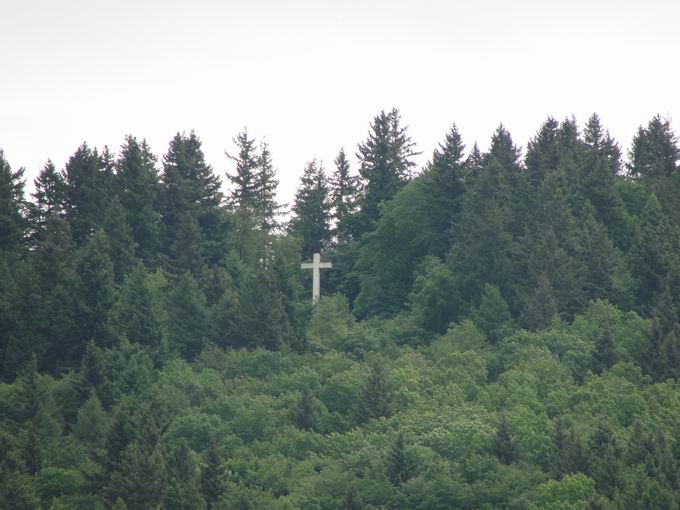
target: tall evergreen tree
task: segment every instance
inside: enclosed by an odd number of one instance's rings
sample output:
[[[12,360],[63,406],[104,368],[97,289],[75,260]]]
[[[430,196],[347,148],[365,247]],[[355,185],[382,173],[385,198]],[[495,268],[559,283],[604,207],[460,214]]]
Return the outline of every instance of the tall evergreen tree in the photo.
[[[160,247],[160,225],[159,198],[161,190],[156,158],[145,140],[139,141],[134,137],[128,134],[121,149],[120,155],[116,162],[116,173],[117,189],[136,248],[135,254],[147,264],[154,264]]]
[[[186,226],[196,222],[200,233],[200,240],[195,243],[206,262],[214,264],[222,258],[224,251],[222,245],[222,214],[220,208],[222,197],[220,180],[205,161],[199,138],[192,131],[189,135],[177,134],[171,142],[167,153],[163,159],[162,181],[163,185],[161,207],[165,239],[165,251],[172,261],[176,262],[186,246]]]
[[[232,175],[226,174],[234,187],[231,193],[230,201],[230,205],[235,208],[247,211],[253,214],[258,206],[258,180],[259,158],[256,151],[256,140],[248,137],[247,129],[244,128],[233,140],[238,150],[238,155],[232,155],[226,153],[228,157],[236,163],[235,173]]]
[[[331,235],[330,224],[330,208],[328,184],[322,163],[313,160],[306,165],[298,188],[296,192],[292,211],[294,215],[289,224],[289,231],[302,239],[302,258],[308,258],[314,253],[320,252],[329,244]]]
[[[113,193],[109,164],[108,160],[100,155],[96,149],[92,149],[84,142],[69,159],[64,170],[66,213],[76,245],[83,245],[95,231],[101,227],[106,206]]]
[[[37,242],[45,235],[46,225],[49,218],[63,218],[65,214],[65,184],[62,175],[57,171],[55,166],[51,160],[48,161],[41,170],[39,175],[34,181],[35,190],[32,194],[33,200],[29,205],[29,215],[32,231],[33,243]]]
[[[380,203],[390,200],[404,185],[411,177],[411,170],[414,164],[411,158],[418,153],[414,150],[415,144],[407,134],[407,128],[401,125],[401,115],[395,107],[389,112],[382,111],[376,116],[371,124],[367,140],[358,146],[359,172],[363,189],[358,220],[359,228],[359,235],[371,230],[374,222],[378,220],[380,212],[379,207]]]
[[[282,206],[276,202],[276,194],[279,182],[276,177],[276,172],[273,165],[268,142],[261,142],[260,149],[259,164],[257,178],[257,193],[259,217],[262,229],[266,232],[270,232],[277,228],[279,224],[277,217],[280,213]]]
[[[104,327],[109,310],[113,303],[115,295],[113,266],[110,258],[108,241],[103,231],[97,231],[86,245],[77,254],[76,266],[77,280],[75,286],[75,292],[77,307],[77,321],[80,325],[79,338],[73,339],[74,343],[70,345],[67,351],[73,363],[79,361],[87,341],[94,339],[97,344],[108,343],[108,336]]]
[[[646,128],[640,127],[633,141],[629,156],[630,160],[630,171],[633,176],[652,179],[663,177],[670,177],[677,170],[677,164],[680,159],[680,150],[677,137],[671,127],[668,119],[663,119],[657,114],[648,124]]]
[[[131,229],[127,221],[126,215],[118,196],[113,196],[108,203],[102,223],[102,228],[107,238],[109,250],[109,256],[113,265],[114,275],[114,279],[117,284],[121,284],[127,273],[134,265],[135,255],[136,248]]]
[[[463,143],[455,125],[446,135],[445,142],[434,151],[433,157],[423,173],[409,183],[395,195],[393,199],[383,207],[382,214],[373,231],[364,236],[359,258],[355,268],[360,277],[361,290],[355,301],[355,311],[360,317],[372,314],[395,314],[405,305],[415,277],[415,271],[426,255],[444,257],[450,246],[450,233],[453,223],[459,212],[463,188]]]
[[[25,182],[22,180],[24,172],[23,167],[16,171],[12,171],[10,166],[5,157],[4,152],[0,148],[0,249],[14,248],[17,247],[25,234],[25,203],[23,194],[23,190]]]
[[[517,272],[518,256],[518,237],[526,232],[525,206],[526,202],[524,182],[519,161],[519,153],[506,129],[500,126],[493,136],[490,151],[483,159],[482,167],[463,197],[460,215],[453,229],[453,244],[448,257],[454,276],[458,278],[461,297],[470,305],[478,301],[483,285],[488,283],[497,287],[513,309],[514,276]]]
[[[351,175],[349,162],[343,148],[342,147],[334,161],[335,167],[329,179],[331,205],[334,222],[334,227],[333,232],[338,242],[341,243],[348,241],[352,236],[353,231],[352,224],[352,216],[356,210],[359,189],[357,176]]]

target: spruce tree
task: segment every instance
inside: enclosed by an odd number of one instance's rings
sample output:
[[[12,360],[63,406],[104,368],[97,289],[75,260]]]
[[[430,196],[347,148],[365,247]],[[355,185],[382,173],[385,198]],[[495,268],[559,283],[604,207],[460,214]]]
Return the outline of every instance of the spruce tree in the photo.
[[[357,176],[351,175],[349,162],[343,148],[342,147],[334,161],[335,167],[329,179],[331,207],[334,224],[333,233],[338,243],[343,243],[351,239],[353,232],[352,219],[356,209],[359,189]]]
[[[629,168],[632,176],[650,179],[669,177],[677,170],[677,163],[680,158],[680,150],[677,137],[671,127],[668,119],[663,119],[658,115],[651,119],[646,128],[640,127],[633,141],[629,156],[631,162]]]
[[[102,229],[106,235],[109,249],[109,256],[113,265],[114,279],[117,284],[121,284],[128,272],[134,266],[136,248],[131,229],[127,221],[126,215],[118,196],[113,196],[108,203],[102,222]]]
[[[116,162],[116,175],[117,189],[135,245],[135,254],[147,264],[155,264],[161,242],[159,200],[161,190],[156,158],[145,140],[139,142],[135,137],[128,135],[121,149],[120,155]]]
[[[151,291],[148,289],[146,280],[149,275],[140,261],[127,276],[119,294],[111,309],[108,319],[108,326],[114,335],[120,338],[125,337],[128,341],[160,350],[162,340],[161,323],[157,315]]]
[[[23,190],[25,182],[22,180],[24,172],[23,168],[13,172],[3,152],[0,148],[0,249],[4,249],[17,248],[25,234],[26,225],[25,218],[25,203],[23,194]]]
[[[230,205],[234,208],[249,212],[253,215],[258,205],[258,180],[259,158],[256,151],[256,140],[248,137],[247,129],[244,128],[233,140],[238,150],[238,155],[232,155],[226,153],[228,157],[236,163],[235,173],[232,175],[226,174],[234,187],[231,193],[230,200]]]
[[[268,142],[262,142],[260,146],[260,150],[258,170],[256,182],[257,188],[257,206],[258,218],[262,229],[266,232],[271,232],[276,229],[279,225],[277,217],[283,207],[276,200],[276,194],[279,182],[276,177],[276,172],[273,165]]]
[[[80,326],[80,337],[69,347],[68,352],[73,363],[78,362],[85,346],[85,342],[93,338],[98,345],[109,343],[109,339],[104,327],[106,322],[109,310],[114,301],[115,294],[113,265],[108,254],[110,250],[106,235],[101,231],[97,231],[76,256],[76,267],[77,279],[75,285],[75,292],[77,311],[77,321]]]
[[[34,244],[44,237],[47,226],[47,222],[52,218],[63,218],[65,215],[65,184],[62,176],[56,169],[52,161],[49,159],[41,170],[39,175],[34,181],[35,192],[32,194],[33,200],[29,205],[29,216],[32,230],[33,244]]]
[[[414,149],[415,145],[407,133],[407,128],[401,125],[401,115],[395,107],[389,112],[382,111],[376,116],[371,124],[367,140],[358,146],[359,171],[362,187],[362,194],[360,202],[360,210],[358,214],[358,234],[361,235],[373,229],[373,225],[378,219],[380,212],[379,205],[391,199],[411,178],[411,170],[415,163],[410,159],[417,154]]]
[[[83,245],[95,231],[102,226],[104,211],[109,200],[113,194],[109,163],[96,149],[92,149],[84,142],[69,159],[64,170],[66,214],[70,225],[73,237],[77,245]]]
[[[177,134],[173,139],[163,161],[161,208],[165,242],[165,252],[172,262],[186,258],[187,240],[187,228],[193,228],[192,224],[197,225],[201,237],[191,242],[210,265],[222,259],[224,251],[222,246],[223,228],[222,213],[220,207],[222,202],[221,181],[213,172],[211,167],[206,163],[199,139],[193,131],[188,135]]]
[[[302,258],[310,258],[312,254],[320,252],[329,245],[331,234],[329,221],[330,215],[329,189],[322,163],[313,160],[306,165],[298,188],[296,192],[292,211],[294,215],[289,224],[289,231],[300,238],[302,242]]]

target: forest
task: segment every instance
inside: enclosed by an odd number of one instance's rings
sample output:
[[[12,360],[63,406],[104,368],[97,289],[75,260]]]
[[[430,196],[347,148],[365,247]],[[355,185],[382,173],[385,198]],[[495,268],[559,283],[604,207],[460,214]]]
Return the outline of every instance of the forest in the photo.
[[[421,170],[414,165],[418,150],[397,109],[376,114],[356,152],[356,169],[343,148],[328,166],[314,159],[306,165],[289,209],[277,202],[278,178],[271,148],[242,130],[230,142],[220,172],[207,165],[197,133],[178,133],[160,158],[143,139],[127,136],[118,151],[81,144],[61,169],[47,161],[28,192],[24,169],[10,166],[11,155],[0,151],[0,508],[21,510],[448,509],[673,510],[680,506],[680,149],[670,121],[658,115],[638,129],[625,153],[594,113],[582,127],[574,118],[547,118],[522,150],[500,124],[485,151],[466,145],[454,124]],[[322,298],[312,304],[310,272],[299,267],[317,251],[334,267],[322,272]]]

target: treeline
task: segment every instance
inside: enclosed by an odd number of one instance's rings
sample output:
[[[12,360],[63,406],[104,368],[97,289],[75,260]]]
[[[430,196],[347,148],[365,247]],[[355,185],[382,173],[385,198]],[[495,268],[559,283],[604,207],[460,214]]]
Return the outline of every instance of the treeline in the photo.
[[[355,172],[341,149],[329,173],[318,160],[307,163],[286,222],[276,198],[277,178],[269,148],[241,132],[233,140],[227,186],[205,161],[197,135],[177,134],[159,162],[145,142],[128,136],[118,154],[81,145],[60,171],[49,161],[39,174],[31,197],[25,195],[22,169],[14,172],[0,150],[0,378],[0,500],[9,508],[647,508],[676,508],[680,499],[680,394],[676,383],[680,364],[680,150],[669,122],[657,116],[638,130],[624,164],[621,149],[593,114],[581,132],[575,119],[547,120],[527,146],[525,158],[502,125],[494,132],[488,152],[466,148],[454,124],[421,172],[414,171],[416,148],[396,109],[376,116],[357,152],[359,165]],[[300,271],[300,262],[320,250],[335,266],[324,274],[324,298],[314,310],[309,301],[309,275]]]

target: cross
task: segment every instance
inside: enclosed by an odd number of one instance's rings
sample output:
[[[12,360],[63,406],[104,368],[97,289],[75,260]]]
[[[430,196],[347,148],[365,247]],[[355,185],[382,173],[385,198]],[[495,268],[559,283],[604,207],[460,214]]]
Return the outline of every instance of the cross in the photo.
[[[313,303],[315,303],[319,300],[320,294],[320,269],[332,268],[332,263],[328,262],[320,262],[320,253],[313,253],[313,263],[306,262],[301,264],[301,269],[313,269],[313,287],[312,291]]]

